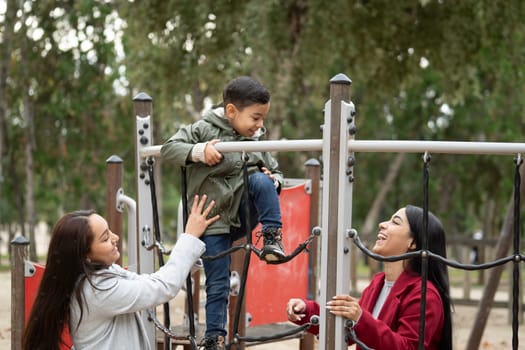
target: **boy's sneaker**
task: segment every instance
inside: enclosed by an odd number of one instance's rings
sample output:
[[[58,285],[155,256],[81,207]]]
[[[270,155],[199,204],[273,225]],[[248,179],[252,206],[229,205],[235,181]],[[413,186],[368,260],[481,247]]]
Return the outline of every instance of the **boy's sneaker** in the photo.
[[[207,350],[225,350],[225,346],[224,337],[220,335],[216,336],[211,336],[203,339],[203,340],[200,345],[200,349]]]
[[[265,260],[269,262],[282,261],[286,256],[282,243],[282,229],[279,227],[271,227],[262,229],[263,239],[263,247],[261,251],[261,257]]]

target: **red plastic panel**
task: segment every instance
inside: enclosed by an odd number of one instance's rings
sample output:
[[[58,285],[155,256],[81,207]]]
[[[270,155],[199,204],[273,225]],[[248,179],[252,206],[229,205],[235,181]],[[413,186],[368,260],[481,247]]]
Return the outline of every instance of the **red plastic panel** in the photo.
[[[25,276],[25,323],[27,324],[30,315],[31,309],[38,293],[38,289],[44,273],[45,266],[40,264],[32,263],[33,267],[35,270],[33,276]],[[60,349],[65,350],[69,350],[72,346],[72,342],[70,336],[68,326],[64,330],[62,337],[66,344],[61,346]]]
[[[251,316],[250,326],[281,322],[287,321],[285,306],[289,298],[296,297],[303,298],[307,297],[308,281],[308,253],[302,252],[293,259],[286,263],[275,265],[266,264],[252,253],[246,288],[246,310]],[[283,244],[287,255],[294,251],[297,246],[305,241],[310,234],[310,207],[311,197],[305,190],[305,184],[283,189],[280,195],[281,208],[283,225]],[[255,232],[261,231],[259,225],[254,231],[252,243],[256,242]],[[262,243],[262,239],[256,246],[260,248]]]
[[[30,312],[36,298],[38,291],[39,286],[42,279],[45,267],[42,265],[34,263],[30,263],[35,272],[31,271],[33,274],[30,276],[25,276],[25,324],[27,324],[29,318]]]

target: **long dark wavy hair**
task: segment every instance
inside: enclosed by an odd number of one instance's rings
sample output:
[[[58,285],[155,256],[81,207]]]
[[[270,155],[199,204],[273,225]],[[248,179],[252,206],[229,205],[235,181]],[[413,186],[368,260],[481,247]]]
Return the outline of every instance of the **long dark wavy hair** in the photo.
[[[49,246],[45,270],[30,315],[23,337],[23,350],[30,350],[44,349],[49,350],[57,350],[64,341],[62,337],[64,328],[68,326],[70,303],[73,296],[77,299],[81,312],[81,319],[83,314],[82,301],[82,285],[95,269],[99,268],[86,260],[94,237],[93,233],[88,223],[88,217],[96,212],[89,210],[82,210],[65,214],[55,225]]]
[[[450,289],[448,271],[446,265],[434,259],[429,259],[428,264],[428,280],[432,282],[437,289],[442,299],[444,315],[444,324],[439,349],[442,350],[452,350],[452,330]],[[428,250],[445,258],[447,257],[445,232],[440,220],[430,212],[428,214]],[[423,224],[423,217],[424,213],[422,208],[410,205],[406,206],[406,214],[409,224],[412,236],[416,245],[415,251],[422,249],[422,238],[425,233],[425,228]],[[421,275],[421,258],[413,258],[408,261],[408,269]]]

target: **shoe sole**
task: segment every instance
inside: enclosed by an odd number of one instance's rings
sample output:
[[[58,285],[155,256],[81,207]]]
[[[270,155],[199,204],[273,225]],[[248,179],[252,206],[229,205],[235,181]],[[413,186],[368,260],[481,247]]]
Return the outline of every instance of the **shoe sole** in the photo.
[[[279,261],[285,258],[287,256],[280,252],[279,251],[271,250],[264,250],[264,248],[261,255],[264,260],[269,261]]]

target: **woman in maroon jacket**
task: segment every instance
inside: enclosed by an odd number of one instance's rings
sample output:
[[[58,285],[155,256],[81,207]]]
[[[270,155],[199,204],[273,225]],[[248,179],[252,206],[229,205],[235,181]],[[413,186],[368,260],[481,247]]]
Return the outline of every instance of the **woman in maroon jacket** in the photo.
[[[333,314],[355,322],[354,330],[358,339],[369,347],[376,349],[403,350],[418,348],[420,311],[422,281],[421,274],[421,258],[416,258],[384,263],[384,271],[375,275],[368,287],[364,289],[360,300],[347,295],[337,295],[327,302],[326,308]],[[448,273],[446,265],[434,259],[428,259],[428,279],[426,297],[424,348],[428,350],[452,350],[452,328]],[[372,251],[377,254],[388,257],[422,249],[421,241],[425,230],[423,224],[423,212],[421,208],[410,205],[400,209],[387,221],[380,223],[377,239]],[[309,321],[311,315],[319,315],[319,306],[315,301],[292,298],[287,305],[288,320],[301,325]],[[446,258],[446,242],[443,226],[433,214],[428,214],[428,250]],[[310,331],[314,334],[318,333],[318,327],[311,327]]]

